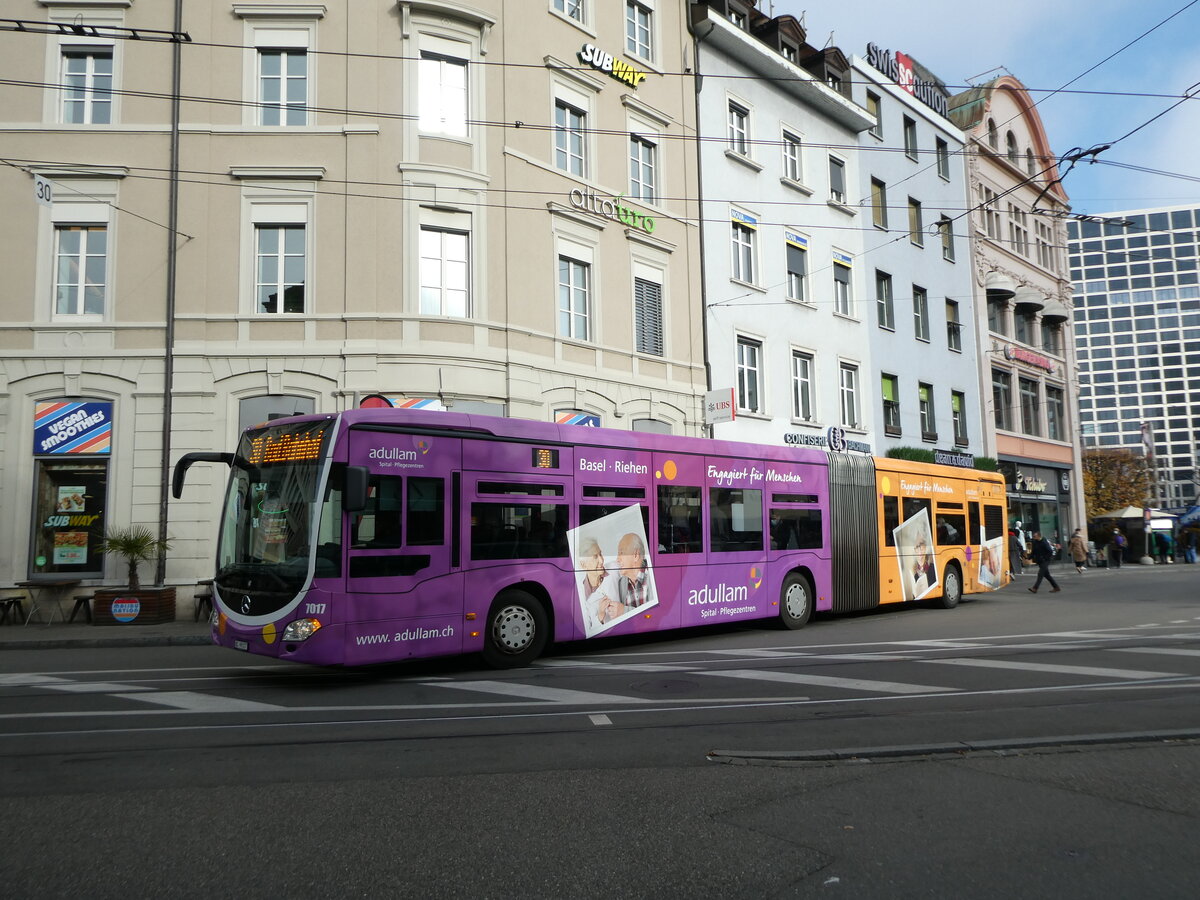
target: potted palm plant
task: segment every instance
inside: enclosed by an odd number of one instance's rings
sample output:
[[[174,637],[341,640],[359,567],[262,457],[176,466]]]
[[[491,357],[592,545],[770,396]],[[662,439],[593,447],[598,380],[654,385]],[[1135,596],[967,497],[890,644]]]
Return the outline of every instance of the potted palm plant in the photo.
[[[175,620],[175,587],[160,586],[142,587],[137,571],[140,563],[155,559],[159,553],[170,549],[169,541],[160,539],[146,526],[129,526],[112,530],[105,534],[101,547],[103,553],[118,556],[127,566],[128,582],[125,587],[97,589],[93,602],[93,623],[101,625],[136,624],[159,624]]]

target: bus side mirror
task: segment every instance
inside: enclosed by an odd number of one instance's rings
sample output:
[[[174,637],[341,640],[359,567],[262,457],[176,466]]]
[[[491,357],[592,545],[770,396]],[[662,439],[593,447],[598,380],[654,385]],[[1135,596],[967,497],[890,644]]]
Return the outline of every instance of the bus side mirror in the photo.
[[[358,512],[366,508],[368,496],[368,485],[370,474],[368,468],[363,466],[347,466],[345,473],[345,486],[343,494],[343,509],[348,512]]]
[[[172,482],[172,492],[175,499],[179,499],[182,493],[183,485],[187,470],[193,464],[197,462],[219,462],[230,466],[234,465],[236,457],[234,453],[224,452],[195,452],[186,454],[178,460],[174,468]]]

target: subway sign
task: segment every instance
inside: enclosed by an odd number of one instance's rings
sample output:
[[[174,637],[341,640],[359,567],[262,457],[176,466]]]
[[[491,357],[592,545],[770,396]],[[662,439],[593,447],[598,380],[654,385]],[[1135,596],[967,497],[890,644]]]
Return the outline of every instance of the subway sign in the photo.
[[[867,62],[895,82],[902,88],[943,117],[948,118],[948,99],[944,88],[935,80],[925,80],[917,77],[917,69],[922,67],[906,54],[897,50],[893,56],[891,50],[883,50],[873,43],[867,45]]]
[[[579,51],[578,56],[580,62],[591,66],[636,89],[641,82],[646,77],[646,73],[635,68],[628,63],[597,47],[592,44],[588,43]]]

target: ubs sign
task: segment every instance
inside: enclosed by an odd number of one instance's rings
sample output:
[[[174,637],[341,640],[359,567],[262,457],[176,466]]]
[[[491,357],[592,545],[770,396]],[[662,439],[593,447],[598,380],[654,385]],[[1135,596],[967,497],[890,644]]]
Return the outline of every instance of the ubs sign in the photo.
[[[939,82],[930,75],[930,81],[917,77],[917,69],[922,67],[906,54],[897,50],[893,56],[890,50],[882,50],[872,42],[867,45],[867,62],[894,81],[902,88],[943,117],[948,118],[948,101],[946,92]]]

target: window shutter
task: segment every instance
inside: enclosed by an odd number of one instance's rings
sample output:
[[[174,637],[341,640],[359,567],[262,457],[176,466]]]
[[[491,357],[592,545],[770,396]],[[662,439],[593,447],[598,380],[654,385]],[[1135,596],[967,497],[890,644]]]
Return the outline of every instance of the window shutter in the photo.
[[[661,356],[663,352],[662,321],[662,292],[661,285],[641,278],[635,278],[635,308],[636,348],[637,352]]]

